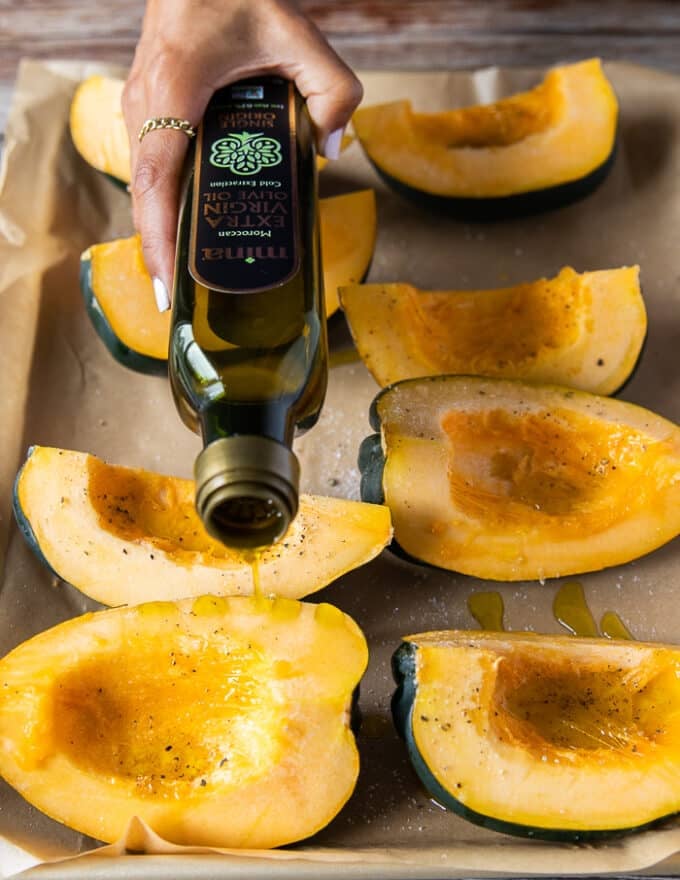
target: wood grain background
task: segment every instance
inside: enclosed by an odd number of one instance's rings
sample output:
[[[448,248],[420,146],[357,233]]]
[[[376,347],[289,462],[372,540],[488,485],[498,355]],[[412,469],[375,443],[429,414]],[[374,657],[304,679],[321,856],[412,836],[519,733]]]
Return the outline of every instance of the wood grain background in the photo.
[[[597,55],[606,59],[627,60],[680,72],[680,0],[524,0],[316,0],[300,0],[300,6],[312,17],[346,61],[357,68],[441,69],[468,68],[490,65],[540,65]],[[86,58],[128,64],[132,57],[142,17],[143,0],[0,0],[0,130],[3,126],[18,61],[23,55],[39,58]]]

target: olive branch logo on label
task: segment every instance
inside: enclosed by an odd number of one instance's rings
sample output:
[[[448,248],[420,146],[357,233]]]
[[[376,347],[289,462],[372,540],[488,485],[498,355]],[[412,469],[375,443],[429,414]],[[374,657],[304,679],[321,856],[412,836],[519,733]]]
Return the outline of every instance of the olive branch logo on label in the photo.
[[[210,158],[210,163],[216,167],[228,169],[233,173],[241,176],[257,174],[261,169],[278,165],[282,160],[281,145],[278,140],[259,133],[242,132],[229,135],[212,143]]]

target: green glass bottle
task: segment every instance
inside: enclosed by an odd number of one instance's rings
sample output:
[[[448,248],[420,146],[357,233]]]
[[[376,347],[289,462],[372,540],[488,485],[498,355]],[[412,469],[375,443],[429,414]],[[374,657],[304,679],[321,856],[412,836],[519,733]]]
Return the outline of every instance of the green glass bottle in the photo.
[[[179,220],[169,367],[171,384],[178,409],[186,425],[202,435],[204,447],[195,464],[196,506],[208,532],[227,545],[254,548],[270,545],[282,537],[298,510],[299,463],[291,448],[295,434],[315,424],[324,399],[329,364],[320,258],[317,186],[313,130],[303,101],[291,82],[275,77],[263,77],[227,86],[214,94],[199,128]]]

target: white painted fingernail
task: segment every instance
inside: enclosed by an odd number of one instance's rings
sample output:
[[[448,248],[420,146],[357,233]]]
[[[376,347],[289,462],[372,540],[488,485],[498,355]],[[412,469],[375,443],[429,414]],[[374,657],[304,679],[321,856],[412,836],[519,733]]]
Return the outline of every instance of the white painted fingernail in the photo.
[[[344,129],[340,128],[331,133],[327,139],[324,148],[324,156],[330,160],[336,160],[340,157],[341,146]]]
[[[154,294],[158,310],[162,313],[170,309],[170,301],[167,289],[163,281],[158,277],[154,277],[152,280]]]

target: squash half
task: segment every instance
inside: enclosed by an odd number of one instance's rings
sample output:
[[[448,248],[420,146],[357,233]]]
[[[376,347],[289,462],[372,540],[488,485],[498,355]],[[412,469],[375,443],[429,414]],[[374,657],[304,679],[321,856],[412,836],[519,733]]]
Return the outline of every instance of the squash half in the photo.
[[[618,103],[598,59],[552,68],[536,88],[493,103],[434,113],[415,113],[408,100],[358,109],[353,118],[355,132],[371,162],[389,185],[426,207],[440,208],[467,219],[500,219],[555,208],[584,197],[603,181],[613,163],[617,131]]]
[[[478,824],[506,833],[552,840],[589,840],[639,830],[680,810],[680,648],[666,645],[517,633],[442,631],[409,636],[392,658],[397,687],[392,706],[395,723],[406,742],[413,767],[431,795],[445,807]]]
[[[353,620],[329,604],[314,605],[283,599],[203,597],[173,603],[161,602],[88,614],[61,624],[25,642],[0,661],[0,774],[29,801],[56,820],[98,839],[110,842],[120,838],[132,816],[141,817],[156,832],[174,844],[272,848],[309,836],[330,822],[352,793],[358,773],[358,754],[349,723],[353,693],[367,664],[366,640]]]
[[[646,335],[647,319],[639,284],[639,267],[580,273],[565,267],[556,277],[496,290],[468,291],[422,291],[408,284],[354,285],[341,288],[341,300],[357,349],[376,381],[383,386],[408,378],[448,373],[471,374],[503,378],[516,378],[560,384],[606,395],[619,390],[636,367]]]
[[[364,441],[360,456],[363,500],[384,500],[391,510],[396,544],[414,559],[477,577],[509,581],[546,578],[597,570],[627,562],[651,551],[680,534],[680,427],[636,405],[564,388],[474,377],[444,376],[402,381],[381,392],[372,404],[372,426],[381,432]]]
[[[80,264],[80,286],[87,311],[98,334],[116,360],[135,371],[158,375],[166,375],[171,312],[159,313],[155,302],[151,280],[145,265],[139,235],[94,245],[82,254]],[[338,286],[360,282],[368,272],[376,241],[376,212],[374,191],[368,189],[320,200],[320,224],[326,312],[329,317],[339,308]],[[208,325],[206,290],[198,286],[196,320],[204,327],[197,335],[204,340],[214,337]],[[221,347],[224,342],[216,337],[217,344]]]
[[[82,81],[75,90],[70,109],[70,126],[71,138],[78,153],[91,166],[104,174],[121,187],[126,188],[131,181],[129,140],[121,105],[124,81],[118,78],[99,75],[93,75]],[[353,141],[351,134],[342,137],[341,150],[346,149]],[[323,156],[317,156],[317,170],[322,170],[328,163]]]
[[[13,503],[17,522],[31,547],[57,576],[103,604],[114,605],[196,596],[208,592],[224,595],[248,595],[254,592],[251,558],[234,548],[227,548],[206,533],[194,508],[194,485],[192,481],[109,464],[84,453],[34,446],[17,477]],[[306,596],[378,555],[392,535],[388,508],[330,497],[301,495],[298,515],[280,543],[263,551],[257,564],[261,591],[291,598]]]

